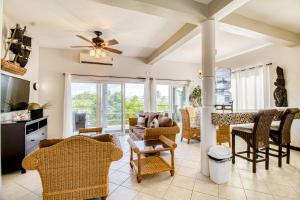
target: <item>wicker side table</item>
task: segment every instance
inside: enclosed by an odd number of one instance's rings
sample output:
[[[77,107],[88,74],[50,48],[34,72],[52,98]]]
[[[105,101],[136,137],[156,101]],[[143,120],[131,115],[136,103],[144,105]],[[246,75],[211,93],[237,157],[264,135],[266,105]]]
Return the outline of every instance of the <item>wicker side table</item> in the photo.
[[[135,141],[130,138],[127,140],[130,145],[130,166],[134,169],[137,174],[137,179],[138,183],[140,183],[143,175],[152,174],[166,171],[170,171],[172,177],[175,173],[174,166],[174,151],[177,146],[174,142],[164,136],[161,135],[158,140]],[[161,152],[164,151],[170,151],[171,155],[171,164],[168,163],[164,158],[160,157],[157,153]],[[137,159],[133,160],[133,153],[137,153]],[[151,154],[155,154],[155,156],[150,156]],[[144,157],[146,153],[147,157]]]

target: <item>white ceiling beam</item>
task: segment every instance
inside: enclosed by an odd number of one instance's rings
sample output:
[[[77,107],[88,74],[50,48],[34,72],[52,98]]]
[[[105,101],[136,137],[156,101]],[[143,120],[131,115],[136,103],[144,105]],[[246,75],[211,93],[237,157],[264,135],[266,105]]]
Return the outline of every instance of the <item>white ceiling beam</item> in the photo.
[[[161,17],[184,22],[199,24],[206,18],[207,12],[207,5],[196,2],[193,0],[93,0],[99,3],[117,7],[124,9],[131,10]]]
[[[226,16],[230,14],[242,6],[250,0],[212,0],[208,5],[208,18],[213,19],[220,20]]]
[[[300,45],[300,34],[289,31],[270,25],[251,19],[248,18],[237,14],[232,13],[226,17],[221,20],[223,24],[220,26],[222,30],[236,34],[254,38],[256,39],[260,39],[268,41],[277,44],[287,46],[295,46]]]
[[[179,47],[197,35],[201,32],[201,26],[199,26],[194,24],[186,23],[185,25],[181,27],[178,31],[167,40],[157,49],[146,59],[146,63],[149,64],[154,64],[156,63],[174,51]]]
[[[193,25],[189,24],[185,24],[182,28],[171,37],[152,53],[151,56],[146,59],[146,64],[154,64],[165,57],[172,52],[194,37],[195,35],[200,33],[200,27]],[[206,12],[201,13],[206,13],[209,18],[214,18],[218,20],[224,17],[243,5],[250,0],[214,0],[209,3],[207,9],[206,7]],[[175,1],[173,0],[159,0],[159,6],[171,5],[177,9],[179,9],[178,5],[174,4],[170,4],[169,1]],[[193,11],[197,13],[199,12],[199,9],[184,8],[180,7],[180,9],[185,10]],[[138,1],[148,2],[154,0],[140,0]],[[182,1],[187,1],[185,0],[179,0]]]

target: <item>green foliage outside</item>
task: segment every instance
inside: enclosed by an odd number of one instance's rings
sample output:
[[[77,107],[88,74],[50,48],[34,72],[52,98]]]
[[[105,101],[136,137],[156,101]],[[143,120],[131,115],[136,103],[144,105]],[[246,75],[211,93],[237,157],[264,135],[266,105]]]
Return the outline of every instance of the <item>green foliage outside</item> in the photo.
[[[95,93],[88,92],[84,92],[73,97],[72,102],[73,112],[87,113],[88,123],[89,127],[96,126],[96,121],[97,97]],[[121,96],[121,92],[116,92],[112,93],[108,93],[106,102],[102,102],[103,106],[103,110],[105,114],[104,119],[108,119],[107,120],[105,124],[109,126],[116,125],[120,125],[122,117],[121,115],[122,111]],[[133,96],[133,97],[125,99],[125,119],[128,124],[128,117],[135,117],[138,112],[139,111],[144,109],[144,105],[143,101],[139,100],[139,96]]]

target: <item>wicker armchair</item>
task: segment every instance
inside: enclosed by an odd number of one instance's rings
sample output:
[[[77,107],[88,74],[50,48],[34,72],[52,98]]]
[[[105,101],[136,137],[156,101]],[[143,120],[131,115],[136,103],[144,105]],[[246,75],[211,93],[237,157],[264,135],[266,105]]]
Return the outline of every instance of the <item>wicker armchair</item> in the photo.
[[[285,111],[281,118],[281,121],[279,126],[271,126],[270,135],[271,140],[272,140],[271,144],[278,146],[278,150],[271,148],[269,149],[272,151],[276,152],[277,154],[270,153],[270,156],[278,157],[278,166],[281,167],[282,165],[282,158],[286,156],[286,161],[288,165],[290,161],[290,144],[291,142],[290,131],[293,121],[295,114],[299,112],[299,108],[290,108]],[[283,152],[282,148],[284,147],[282,146],[286,146],[286,152]]]
[[[101,135],[93,138],[88,136],[74,136],[61,141],[62,140],[57,140],[51,144],[51,139],[50,143],[43,141],[44,145],[49,147],[41,148],[23,159],[22,166],[28,170],[38,170],[41,177],[43,189],[43,200],[55,200],[59,199],[63,200],[86,199],[99,198],[106,199],[108,194],[109,186],[108,175],[111,162],[121,159],[123,154],[119,142],[117,138],[109,135]],[[56,141],[57,143],[53,145]]]
[[[187,139],[189,144],[191,139],[195,139],[200,140],[200,127],[191,127],[190,119],[190,115],[188,110],[186,109],[180,109],[182,120],[182,133],[181,140],[182,142],[183,138]]]
[[[275,114],[278,111],[274,110],[261,110],[255,118],[255,123],[253,128],[243,127],[234,127],[232,130],[232,155],[233,153],[232,163],[235,164],[235,156],[245,159],[253,163],[253,170],[252,168],[253,173],[256,173],[256,163],[265,161],[265,168],[268,169],[269,167],[269,141],[270,127]],[[241,137],[247,144],[247,151],[235,152],[235,136]],[[265,157],[258,154],[260,152],[259,149],[265,149]],[[242,156],[242,154],[247,153],[247,157]],[[252,159],[250,159],[250,153],[252,153]],[[250,147],[252,147],[252,152],[250,152]]]

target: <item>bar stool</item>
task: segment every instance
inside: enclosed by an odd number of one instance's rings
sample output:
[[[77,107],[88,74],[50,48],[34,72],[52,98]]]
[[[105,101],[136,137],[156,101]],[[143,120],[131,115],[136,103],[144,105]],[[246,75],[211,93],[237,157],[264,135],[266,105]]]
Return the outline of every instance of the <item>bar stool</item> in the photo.
[[[270,136],[271,140],[270,144],[272,144],[278,146],[278,149],[269,148],[273,152],[277,152],[277,154],[270,153],[270,156],[278,157],[278,167],[282,167],[282,158],[286,156],[286,161],[288,165],[290,161],[290,144],[291,142],[290,131],[295,115],[295,114],[299,112],[299,108],[288,108],[284,113],[281,118],[280,125],[278,126],[271,126],[270,131]],[[283,147],[286,147],[286,152],[283,151]]]
[[[253,128],[243,127],[234,127],[232,130],[232,155],[233,153],[232,163],[235,164],[235,156],[245,159],[253,163],[252,169],[253,173],[256,173],[256,163],[265,161],[265,169],[269,169],[269,137],[271,124],[277,110],[262,110],[258,112],[255,118],[255,122]],[[247,151],[235,152],[235,136],[241,137],[247,144]],[[260,148],[265,148],[265,157],[258,154]],[[247,157],[240,155],[247,153]],[[252,154],[252,158],[250,160],[250,154]],[[252,152],[250,151],[250,147],[252,147]]]

